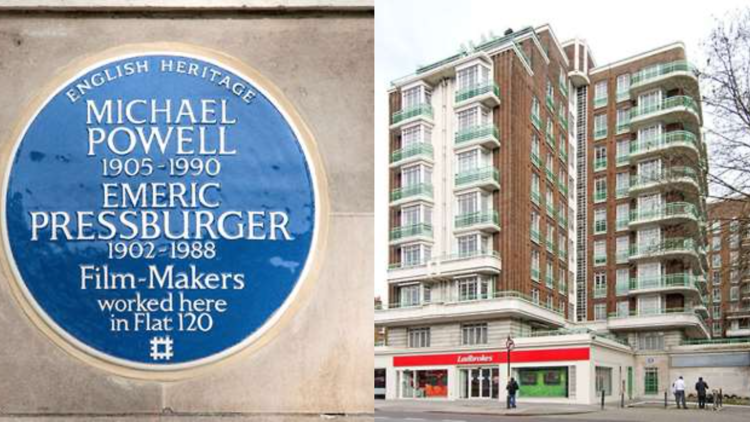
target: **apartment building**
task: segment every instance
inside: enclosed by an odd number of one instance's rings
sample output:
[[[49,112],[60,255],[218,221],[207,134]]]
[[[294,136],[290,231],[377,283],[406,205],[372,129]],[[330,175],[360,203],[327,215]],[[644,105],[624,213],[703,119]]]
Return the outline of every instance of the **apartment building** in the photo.
[[[748,262],[750,250],[750,225],[747,220],[750,215],[750,203],[745,199],[728,199],[708,204],[709,238],[709,275],[708,279],[709,289],[709,317],[713,336],[732,339],[750,336],[750,262]]]
[[[578,39],[560,43],[549,25],[515,31],[418,70],[414,74],[393,82],[390,93],[390,225],[388,301],[375,315],[375,326],[384,332],[384,346],[376,348],[376,366],[388,398],[502,398],[509,373],[520,381],[523,400],[593,403],[602,390],[609,401],[664,393],[675,371],[703,366],[693,344],[711,338],[707,285],[706,152],[701,133],[702,117],[698,79],[680,42],[606,65],[598,65],[586,43]]]

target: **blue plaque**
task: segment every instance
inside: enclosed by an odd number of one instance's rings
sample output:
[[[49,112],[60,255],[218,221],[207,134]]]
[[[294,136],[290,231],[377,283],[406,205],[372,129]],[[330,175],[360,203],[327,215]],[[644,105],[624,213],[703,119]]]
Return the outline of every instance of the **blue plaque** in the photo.
[[[314,146],[294,111],[261,76],[230,58],[192,47],[147,49],[132,48],[89,62],[50,89],[29,114],[17,134],[6,170],[3,211],[5,248],[18,297],[27,310],[52,336],[104,365],[149,372],[186,370],[215,362],[252,344],[282,319],[309,276],[320,229],[320,186]]]

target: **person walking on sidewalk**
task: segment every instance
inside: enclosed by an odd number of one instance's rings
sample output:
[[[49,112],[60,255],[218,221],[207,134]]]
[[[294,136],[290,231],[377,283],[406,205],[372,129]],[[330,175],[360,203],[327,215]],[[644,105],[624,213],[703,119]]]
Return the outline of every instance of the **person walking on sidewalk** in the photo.
[[[695,386],[697,392],[698,400],[698,405],[700,409],[705,409],[707,391],[709,387],[707,383],[706,383],[701,376]]]
[[[516,408],[516,394],[519,388],[519,386],[515,379],[512,376],[505,389],[508,391],[508,408]]]
[[[678,410],[680,408],[682,403],[682,408],[687,409],[685,398],[685,384],[682,376],[678,376],[680,377],[672,384],[673,391],[677,405]]]

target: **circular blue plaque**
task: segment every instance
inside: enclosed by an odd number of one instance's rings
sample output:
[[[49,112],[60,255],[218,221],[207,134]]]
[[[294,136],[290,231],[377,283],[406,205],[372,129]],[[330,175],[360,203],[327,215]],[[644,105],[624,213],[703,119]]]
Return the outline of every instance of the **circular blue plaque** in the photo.
[[[3,211],[5,247],[17,291],[28,309],[55,336],[99,362],[138,371],[179,371],[217,361],[254,343],[281,319],[308,277],[319,231],[319,194],[312,143],[293,110],[260,75],[214,53],[189,47],[127,50],[90,62],[53,87],[28,116],[18,133],[6,170]]]

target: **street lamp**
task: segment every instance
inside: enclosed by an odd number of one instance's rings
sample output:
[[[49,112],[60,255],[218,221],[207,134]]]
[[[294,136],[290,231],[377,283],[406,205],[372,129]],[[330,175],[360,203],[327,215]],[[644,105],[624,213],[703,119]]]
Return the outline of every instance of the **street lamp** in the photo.
[[[508,336],[506,341],[507,357],[507,382],[510,383],[511,375],[511,351],[515,346],[514,342],[510,336]],[[509,392],[506,396],[506,400],[507,408],[510,409],[510,397]]]

